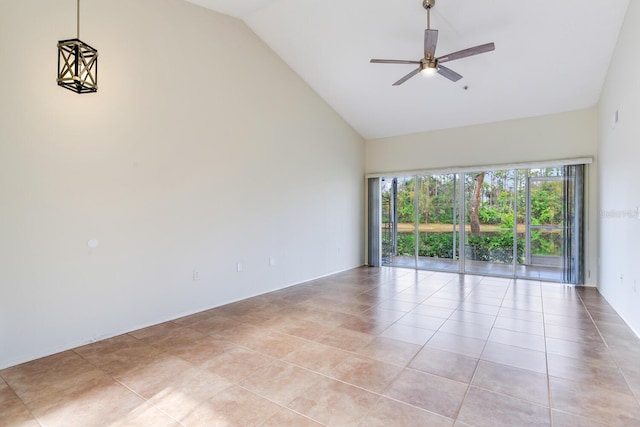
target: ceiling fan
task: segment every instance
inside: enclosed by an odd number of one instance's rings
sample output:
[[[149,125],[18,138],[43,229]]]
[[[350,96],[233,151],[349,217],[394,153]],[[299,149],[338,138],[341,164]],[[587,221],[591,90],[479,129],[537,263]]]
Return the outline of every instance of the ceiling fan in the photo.
[[[403,77],[392,85],[396,86],[401,85],[412,77],[422,72],[428,75],[439,74],[454,82],[460,80],[463,76],[441,64],[447,62],[491,51],[495,50],[495,43],[489,43],[469,48],[438,57],[435,56],[435,52],[438,38],[438,30],[434,30],[430,29],[430,10],[435,6],[436,0],[422,0],[423,7],[427,10],[427,29],[425,30],[424,45],[424,57],[418,61],[404,60],[370,59],[370,63],[394,64],[417,64],[419,67]]]

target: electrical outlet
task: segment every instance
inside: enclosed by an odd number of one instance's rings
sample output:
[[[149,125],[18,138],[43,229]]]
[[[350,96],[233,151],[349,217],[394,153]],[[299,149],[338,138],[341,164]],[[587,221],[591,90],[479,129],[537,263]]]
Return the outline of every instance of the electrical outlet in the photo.
[[[238,261],[237,264],[237,272],[241,272],[243,269],[242,263]]]
[[[276,262],[275,258],[273,255],[269,257],[269,266],[273,267],[274,265],[275,267]]]
[[[198,270],[194,270],[193,273],[193,281],[197,281],[200,280],[200,271]]]

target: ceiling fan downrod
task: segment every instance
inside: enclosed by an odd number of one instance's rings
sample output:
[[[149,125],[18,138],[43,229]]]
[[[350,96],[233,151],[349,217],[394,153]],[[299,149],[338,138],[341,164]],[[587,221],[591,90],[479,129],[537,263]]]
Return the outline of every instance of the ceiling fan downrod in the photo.
[[[430,9],[435,6],[436,0],[423,0],[422,3],[423,7],[427,10],[427,29],[430,29]]]

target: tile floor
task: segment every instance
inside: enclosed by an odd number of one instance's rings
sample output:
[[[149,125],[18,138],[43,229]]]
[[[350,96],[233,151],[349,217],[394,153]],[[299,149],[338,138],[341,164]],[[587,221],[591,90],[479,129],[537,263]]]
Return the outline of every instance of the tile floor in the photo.
[[[567,287],[548,283],[387,268],[361,268],[203,312],[0,371],[0,426],[245,426],[362,426],[366,427],[415,426],[640,426],[640,342],[595,289]]]
[[[563,278],[563,270],[562,266],[527,265],[520,264],[515,267],[515,275],[514,273],[514,265],[466,259],[465,264],[464,271],[469,274],[500,276],[508,277],[514,275],[520,278],[535,280],[541,280],[553,282],[562,282]],[[416,262],[416,257],[399,255],[383,258],[383,266],[390,266],[404,268],[415,268],[416,264],[420,269],[427,270],[433,270],[458,273],[460,268],[458,260],[441,258],[423,257],[418,257]],[[561,263],[561,258],[557,257],[560,261],[550,261]]]

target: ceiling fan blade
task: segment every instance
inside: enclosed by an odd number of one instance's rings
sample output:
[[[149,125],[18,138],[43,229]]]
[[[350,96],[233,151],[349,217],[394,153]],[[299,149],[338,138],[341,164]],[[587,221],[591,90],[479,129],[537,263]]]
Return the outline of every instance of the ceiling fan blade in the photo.
[[[424,48],[424,52],[425,58],[435,58],[435,53],[437,44],[438,36],[438,30],[425,29]]]
[[[441,63],[459,59],[471,56],[495,50],[495,45],[496,44],[492,43],[485,44],[466,49],[442,56],[436,59]]]
[[[420,61],[401,60],[397,60],[377,59],[372,59],[371,58],[370,63],[392,64],[420,64]]]
[[[419,72],[423,69],[420,67],[416,69],[403,77],[399,80],[393,84],[393,86],[397,86],[402,84],[412,77],[419,73]]]
[[[439,65],[437,70],[438,74],[439,74],[450,80],[454,82],[456,82],[462,78],[463,78],[463,76],[452,70],[448,68],[441,65]]]

